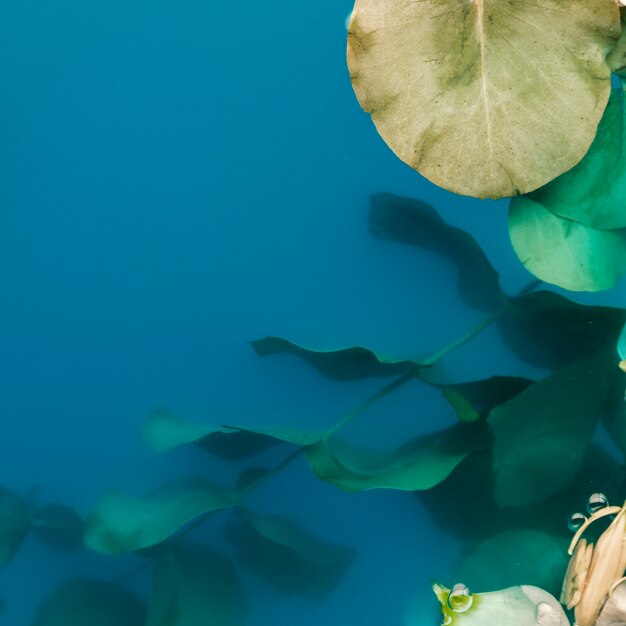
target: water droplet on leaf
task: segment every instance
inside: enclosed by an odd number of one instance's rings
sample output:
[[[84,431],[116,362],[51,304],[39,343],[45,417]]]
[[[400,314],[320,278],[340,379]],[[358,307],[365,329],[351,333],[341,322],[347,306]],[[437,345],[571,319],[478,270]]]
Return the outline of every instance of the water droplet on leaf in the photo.
[[[452,589],[448,596],[447,603],[451,610],[457,613],[461,613],[465,612],[471,608],[473,601],[472,596],[467,586],[461,583],[457,583]]]
[[[589,498],[587,505],[587,509],[590,515],[608,506],[609,505],[608,498],[602,493],[593,493]]]
[[[572,514],[568,520],[568,527],[571,532],[576,532],[585,522],[587,518],[583,513],[578,512],[573,514]]]

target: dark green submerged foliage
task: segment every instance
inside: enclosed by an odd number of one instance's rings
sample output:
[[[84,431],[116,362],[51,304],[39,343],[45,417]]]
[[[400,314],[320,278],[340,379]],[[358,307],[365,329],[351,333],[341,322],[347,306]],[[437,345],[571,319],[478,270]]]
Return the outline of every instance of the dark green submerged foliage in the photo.
[[[237,570],[243,566],[285,594],[303,594],[316,599],[331,591],[345,576],[356,554],[353,548],[326,542],[288,517],[255,513],[246,506],[247,494],[298,459],[306,460],[316,477],[347,492],[388,489],[414,492],[440,526],[464,539],[467,552],[453,575],[480,591],[531,583],[556,594],[563,571],[568,537],[565,520],[595,490],[618,502],[624,491],[624,467],[591,441],[600,423],[604,423],[620,449],[626,449],[624,374],[618,367],[618,343],[626,315],[620,308],[583,306],[551,291],[530,291],[511,298],[500,289],[497,274],[474,239],[438,218],[434,210],[421,202],[378,193],[372,197],[370,220],[373,234],[419,246],[423,240],[431,251],[447,257],[459,270],[460,297],[486,312],[486,320],[449,347],[420,359],[380,356],[366,347],[307,348],[282,338],[269,338],[251,344],[259,356],[282,352],[305,361],[322,375],[340,379],[393,377],[390,382],[325,431],[313,432],[293,426],[245,426],[234,423],[190,423],[160,408],[149,416],[142,431],[147,444],[159,452],[192,445],[239,466],[240,478],[232,485],[218,485],[205,475],[175,482],[142,496],[107,491],[84,522],[72,509],[59,504],[41,504],[4,489],[0,541],[5,565],[30,531],[53,549],[76,550],[79,536],[90,550],[109,555],[134,552],[141,559],[139,571],[152,571],[152,592],[145,600],[116,583],[82,579],[65,582],[42,603],[33,626],[73,626],[96,612],[103,626],[121,622],[114,605],[122,606],[128,625],[181,626],[209,623],[219,615],[220,626],[243,626],[246,622],[247,593]],[[441,391],[443,411],[448,404],[458,416],[458,423],[426,435],[415,436],[392,451],[365,449],[340,436],[339,431],[372,404],[414,378]],[[445,381],[433,367],[459,345],[474,338],[490,324],[497,324],[504,344],[519,357],[550,370],[539,381],[504,375],[473,381]],[[207,545],[188,542],[186,535],[214,515],[223,525],[225,539],[237,550],[234,562]],[[273,468],[260,468],[254,458],[260,453],[277,459]],[[480,297],[472,298],[465,281],[479,286]],[[421,415],[419,420],[438,421],[435,415]],[[490,276],[487,288],[476,276]],[[524,559],[514,558],[523,545]]]

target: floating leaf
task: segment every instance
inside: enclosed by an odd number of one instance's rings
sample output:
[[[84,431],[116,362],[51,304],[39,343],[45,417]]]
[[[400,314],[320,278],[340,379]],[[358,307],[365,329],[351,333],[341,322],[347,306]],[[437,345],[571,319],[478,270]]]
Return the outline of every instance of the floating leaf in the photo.
[[[247,601],[244,590],[230,563],[224,558],[198,544],[183,544],[168,548],[154,570],[152,599],[149,604],[147,626],[243,626],[246,620],[247,608]]]
[[[598,230],[568,219],[560,217],[529,197],[525,196],[511,199],[509,211],[509,232],[515,252],[527,270],[543,281],[574,291],[599,291],[612,288],[626,270],[626,229],[614,230]]]
[[[107,583],[89,579],[76,579],[64,583],[51,593],[49,597],[41,603],[32,626],[145,626],[146,608],[144,601],[134,593],[117,584]]]
[[[288,517],[273,515],[259,515],[240,509],[244,522],[230,527],[227,536],[239,548],[241,561],[271,584],[286,594],[306,593],[317,598],[324,595],[340,582],[354,558],[355,552],[353,548],[323,542],[305,532]]]
[[[252,426],[246,427],[217,425],[208,425],[186,422],[164,410],[160,409],[150,415],[143,429],[144,440],[156,451],[161,451],[189,443],[196,443],[206,450],[223,458],[231,460],[241,460],[279,443],[283,442],[298,445],[308,445],[319,440],[322,434],[281,426],[256,427]]]
[[[467,422],[476,421],[493,408],[516,396],[533,383],[533,381],[525,378],[508,376],[495,376],[488,379],[444,386],[442,392],[445,398],[454,408],[459,419]]]
[[[600,349],[616,341],[619,333],[626,320],[626,311],[622,309],[578,304],[558,294],[546,290],[511,299],[509,311],[498,320],[498,328],[506,345],[523,360],[531,364],[551,368],[557,368],[584,357],[593,355]]]
[[[252,341],[251,345],[259,356],[265,356],[283,353],[294,354],[314,367],[325,376],[340,380],[351,380],[365,377],[386,376],[401,374],[421,365],[415,361],[380,356],[368,348],[359,347],[319,350],[306,348],[284,339],[277,337],[268,337],[258,340]]]
[[[443,256],[453,263],[458,273],[457,285],[460,295],[468,305],[484,311],[492,311],[503,305],[506,298],[500,288],[498,275],[480,246],[473,237],[463,230],[446,223],[432,206],[422,201],[386,193],[379,193],[371,196],[369,221],[371,233],[376,236],[390,239],[433,251]]]
[[[452,626],[570,626],[566,615],[558,601],[549,593],[540,588],[527,585],[517,586],[494,592],[473,594],[470,608],[463,612],[456,612],[449,607],[448,600],[450,590],[440,585],[434,585],[433,588],[442,606],[443,623]]]
[[[356,0],[350,21],[348,39],[348,61],[353,87],[363,109],[370,112],[378,131],[397,156],[434,183],[458,194],[497,198],[530,192],[579,163],[591,144],[610,92],[610,71],[604,58],[619,36],[619,14],[616,2],[592,0],[569,0],[566,11],[552,0],[532,2],[483,2],[460,3],[455,0],[408,2],[401,0]]]
[[[50,548],[66,552],[72,552],[84,548],[83,538],[84,524],[80,516],[72,508],[56,503],[52,503],[40,507],[36,507],[32,515],[31,527],[35,535]]]
[[[381,453],[349,446],[335,439],[324,440],[305,449],[306,456],[317,477],[349,492],[376,489],[422,490],[430,488],[446,479],[458,464],[472,452],[486,446],[489,441],[482,423],[468,424],[459,423],[446,430],[418,437],[391,453]]]
[[[614,229],[626,227],[626,211],[624,205],[626,194],[626,132],[624,100],[622,88],[613,90],[592,145],[580,163],[551,182],[530,194],[531,199],[561,217],[578,222],[593,229]]]
[[[28,506],[24,498],[11,490],[0,486],[0,568],[5,566],[12,560],[22,543],[28,532],[30,524],[30,519]]]
[[[85,544],[93,550],[109,554],[116,554],[134,551],[158,544],[169,537],[185,524],[199,515],[235,506],[238,501],[234,494],[207,481],[197,479],[184,481],[165,487],[150,495],[143,497],[126,496],[114,491],[106,492],[86,521]]]
[[[607,406],[609,391],[617,370],[614,352],[605,350],[594,356],[578,361],[535,383],[514,398],[491,411],[488,420],[495,438],[493,464],[495,475],[495,499],[502,506],[520,506],[544,500],[566,486],[574,477],[579,469],[598,420]]]
[[[513,529],[501,532],[484,540],[471,548],[464,558],[457,573],[457,579],[463,581],[471,589],[480,589],[486,591],[495,590],[499,588],[523,584],[530,584],[541,587],[556,596],[560,593],[563,576],[568,564],[567,549],[570,539],[564,533],[560,536],[554,536],[537,529]]]

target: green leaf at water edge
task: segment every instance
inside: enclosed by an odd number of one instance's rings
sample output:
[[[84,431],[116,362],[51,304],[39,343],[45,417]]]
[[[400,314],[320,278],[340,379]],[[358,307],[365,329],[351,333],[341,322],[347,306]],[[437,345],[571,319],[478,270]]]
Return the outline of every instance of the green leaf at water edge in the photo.
[[[304,347],[279,337],[266,337],[250,342],[253,348],[259,356],[265,356],[284,353],[292,354],[302,359],[314,367],[323,375],[338,380],[351,380],[366,377],[372,377],[398,375],[420,365],[417,361],[382,356],[365,347],[353,347],[333,349],[314,349]]]
[[[334,438],[323,440],[305,449],[306,456],[317,477],[349,492],[377,489],[419,490],[428,489],[446,479],[459,463],[474,451],[486,447],[489,441],[486,431],[482,423],[459,423],[445,430],[418,437],[398,448],[392,453],[381,453],[349,445]]]
[[[289,594],[304,593],[317,599],[330,592],[340,581],[355,557],[355,549],[322,541],[304,531],[301,527],[288,517],[276,515],[259,515],[243,509],[238,509],[244,520],[240,523],[231,525],[228,531],[228,537],[238,549],[241,561],[265,580],[283,592]]]
[[[23,497],[11,490],[0,486],[0,568],[4,567],[12,560],[22,543],[28,532],[30,525],[30,517],[27,503]]]
[[[544,500],[569,484],[580,467],[597,423],[606,408],[612,383],[619,372],[613,350],[603,350],[596,355],[573,363],[546,378],[535,383],[514,398],[491,411],[488,421],[494,436],[494,449],[493,468],[495,475],[495,499],[502,506],[520,506]]]
[[[512,587],[498,591],[483,593],[473,593],[471,607],[464,612],[455,612],[448,606],[447,599],[450,590],[440,585],[435,584],[433,588],[442,606],[443,623],[449,626],[570,626],[569,622],[563,609],[557,600],[549,593],[538,587],[526,585]]]
[[[503,531],[482,541],[469,549],[457,571],[456,580],[460,580],[470,588],[483,591],[492,591],[498,588],[524,584],[531,584],[542,588],[554,595],[559,595],[568,560],[567,549],[570,539],[564,533],[557,537],[537,529],[517,529]]]
[[[529,195],[531,199],[557,215],[580,223],[593,229],[616,229],[626,227],[626,129],[623,89],[619,88],[613,90],[608,104],[598,128],[596,136],[589,150],[578,165]]]
[[[574,291],[599,291],[612,288],[626,270],[626,229],[614,230],[598,230],[568,219],[560,217],[529,197],[525,196],[511,199],[509,211],[509,233],[515,252],[528,271],[543,281]]]
[[[457,285],[459,293],[466,304],[483,311],[492,312],[504,304],[505,296],[499,287],[499,276],[480,246],[472,236],[463,230],[446,223],[431,205],[416,199],[402,197],[387,193],[378,193],[371,196],[369,217],[370,231],[376,237],[398,241],[432,251],[444,257],[454,264],[458,274]]]
[[[86,521],[85,536],[85,544],[93,550],[109,554],[116,554],[130,552],[158,544],[166,539],[188,522],[200,515],[238,505],[238,498],[232,493],[205,480],[197,479],[184,481],[170,485],[144,497],[127,496],[114,491],[106,492]]]
[[[63,583],[44,600],[39,607],[32,626],[145,626],[146,606],[144,601],[134,593],[119,585],[81,578]]]
[[[144,426],[143,433],[144,440],[156,451],[161,451],[191,443],[196,443],[205,450],[228,460],[241,460],[282,442],[298,445],[307,445],[320,439],[321,434],[283,426],[253,426],[243,427],[231,425],[200,424],[187,422],[160,408],[150,415]]]
[[[168,548],[154,569],[152,596],[149,604],[147,626],[245,626],[247,610],[247,599],[242,585],[228,560],[201,545],[188,543]]]
[[[591,144],[610,92],[610,70],[604,59],[620,34],[618,3],[607,0],[569,0],[566,10],[554,0],[527,2],[507,2],[440,0],[409,2],[402,0],[356,0],[350,21],[348,37],[348,61],[353,87],[363,109],[369,112],[380,134],[397,156],[434,183],[456,193],[473,196],[499,198],[532,191],[579,163]]]

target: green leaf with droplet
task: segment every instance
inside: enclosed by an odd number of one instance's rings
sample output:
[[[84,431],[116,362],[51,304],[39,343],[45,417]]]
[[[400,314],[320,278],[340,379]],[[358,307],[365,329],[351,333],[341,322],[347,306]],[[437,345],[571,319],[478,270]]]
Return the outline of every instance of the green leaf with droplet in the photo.
[[[612,383],[619,372],[614,351],[605,349],[593,356],[573,363],[530,386],[520,394],[491,411],[487,419],[494,436],[493,468],[495,475],[495,499],[502,506],[520,506],[542,501],[567,486],[572,480],[580,467],[597,423],[607,406]]]
[[[279,337],[267,337],[250,342],[259,357],[283,353],[295,355],[311,365],[325,376],[340,380],[351,380],[366,377],[372,377],[396,375],[406,372],[412,368],[419,367],[420,363],[413,360],[382,356],[367,348],[357,347],[322,349],[310,349]]]
[[[445,430],[418,437],[401,446],[391,453],[383,453],[356,447],[335,438],[326,439],[305,449],[306,456],[317,477],[349,492],[377,489],[419,490],[428,489],[446,479],[459,463],[474,451],[486,447],[490,441],[482,423],[465,424],[459,423]]]
[[[228,528],[227,536],[239,550],[239,556],[243,563],[249,567],[265,580],[283,592],[289,594],[303,593],[316,598],[320,598],[330,592],[340,581],[355,557],[355,549],[322,541],[305,531],[290,518],[278,515],[259,515],[243,509],[238,509],[243,519],[242,523],[234,523]]]
[[[127,496],[115,491],[110,491],[104,494],[86,521],[85,536],[85,544],[90,548],[101,553],[116,554],[130,552],[155,545],[165,540],[190,521],[200,515],[229,508],[238,504],[238,497],[233,493],[210,482],[202,479],[182,481],[162,488],[155,492],[143,497]]]
[[[612,288],[626,270],[626,229],[612,230],[599,230],[557,215],[527,195],[511,199],[509,211],[509,233],[515,252],[528,271],[543,281],[574,291],[600,291]]]
[[[456,612],[451,609],[447,601],[450,590],[436,583],[433,588],[442,607],[443,623],[454,626],[570,626],[566,614],[557,600],[549,593],[538,587],[528,585],[516,586],[497,591],[482,593],[472,593],[472,603],[470,609],[464,612]]]
[[[450,261],[457,271],[457,287],[460,295],[466,304],[480,310],[491,312],[503,305],[506,297],[500,288],[498,274],[476,240],[466,231],[446,223],[432,206],[419,200],[386,193],[378,193],[371,196],[369,217],[370,231],[373,235],[382,239],[389,239],[411,245],[437,253]]]
[[[163,553],[154,570],[152,594],[148,611],[147,626],[245,626],[247,611],[247,597],[238,576],[227,559],[199,544],[185,543],[170,547]]]
[[[145,626],[146,604],[139,596],[120,585],[82,578],[65,582],[52,592],[40,605],[32,626]]]
[[[611,89],[610,69],[605,59],[620,34],[618,3],[605,0],[569,0],[565,8],[551,0],[528,2],[459,2],[455,0],[408,2],[404,0],[356,0],[350,21],[348,37],[348,61],[353,87],[363,109],[370,113],[379,133],[397,156],[434,183],[456,193],[479,197],[501,198],[532,191],[576,165],[590,148]]]
[[[6,566],[14,557],[26,536],[30,526],[30,517],[27,503],[23,497],[8,488],[0,487],[0,568]]]

